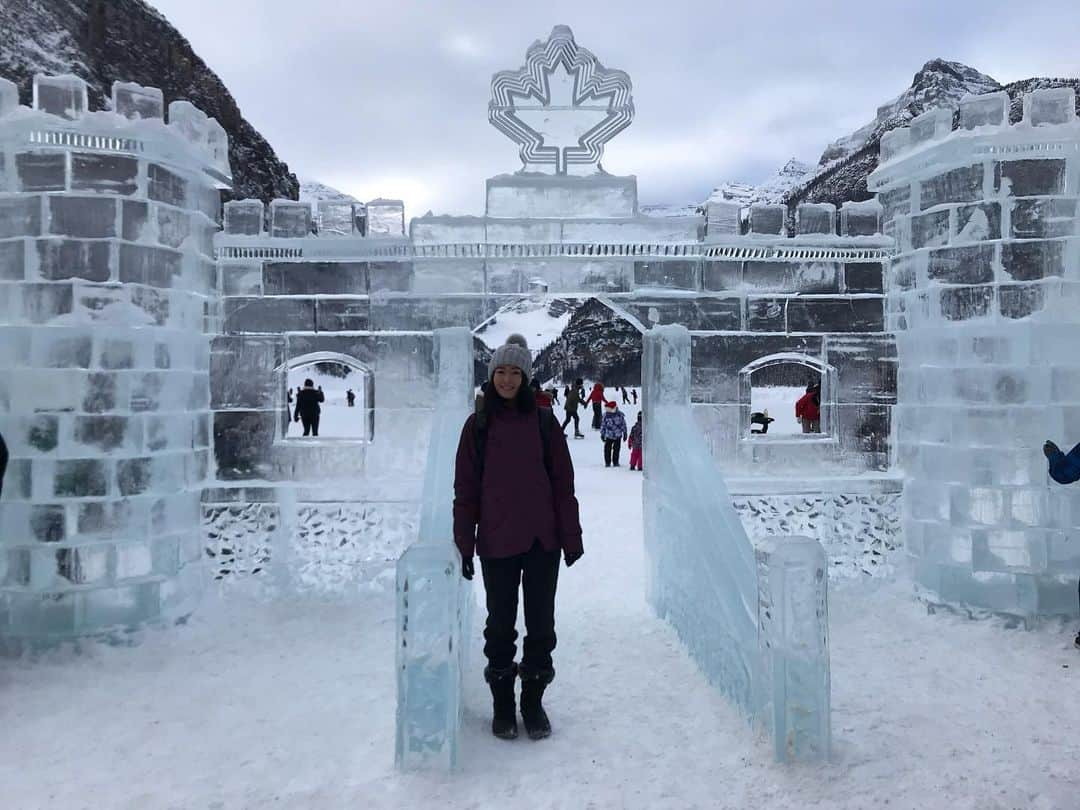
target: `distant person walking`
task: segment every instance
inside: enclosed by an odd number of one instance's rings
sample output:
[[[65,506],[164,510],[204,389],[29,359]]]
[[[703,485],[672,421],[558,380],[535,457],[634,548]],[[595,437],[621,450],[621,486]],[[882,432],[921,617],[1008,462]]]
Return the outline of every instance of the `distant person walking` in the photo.
[[[355,400],[356,396],[354,392],[349,388],[346,393],[347,406],[351,408],[355,406]]]
[[[636,406],[638,403],[638,395],[636,389],[631,389],[632,400],[633,402],[632,404]]]
[[[326,400],[321,387],[315,388],[313,380],[306,378],[303,389],[297,393],[294,421],[303,423],[303,436],[311,436],[318,437],[321,412],[321,404]]]
[[[603,416],[601,427],[601,437],[604,443],[604,453],[605,467],[620,466],[619,461],[620,451],[622,442],[627,439],[627,428],[624,415],[618,409],[616,401],[608,401],[606,405],[606,412]]]
[[[566,427],[572,419],[574,423],[574,438],[584,438],[584,436],[580,431],[578,409],[581,403],[578,389],[568,386],[565,390],[565,402],[564,406],[565,414],[565,418],[562,423],[561,428],[565,435]]]
[[[630,399],[627,391],[624,387],[620,387],[620,391],[622,396],[622,404],[630,404]]]
[[[802,430],[804,434],[820,432],[820,383],[812,383],[806,387],[806,393],[795,403],[795,415],[802,425]]]
[[[548,391],[550,397],[553,404],[560,404],[559,396],[559,392],[557,386],[553,385]]]
[[[1048,440],[1044,443],[1043,451],[1048,460],[1050,476],[1058,483],[1064,485],[1070,484],[1080,481],[1080,443],[1073,447],[1068,454],[1063,453],[1053,441]],[[1080,649],[1080,631],[1074,641],[1075,648]],[[1078,598],[1080,598],[1080,583],[1078,583]]]
[[[593,412],[592,428],[595,430],[600,430],[603,413],[602,412],[603,405],[607,402],[604,393],[604,386],[598,382],[596,382],[586,401],[592,404]]]
[[[630,455],[629,466],[630,470],[642,471],[643,445],[642,440],[643,428],[642,413],[639,412],[634,425],[629,432],[628,445],[631,451]]]

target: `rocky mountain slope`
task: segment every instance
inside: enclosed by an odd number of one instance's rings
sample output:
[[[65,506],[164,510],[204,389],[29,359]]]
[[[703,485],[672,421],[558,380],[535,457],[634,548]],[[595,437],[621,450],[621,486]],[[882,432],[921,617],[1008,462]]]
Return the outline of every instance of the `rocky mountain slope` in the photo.
[[[606,385],[639,386],[641,378],[642,335],[635,327],[597,299],[591,297],[577,308],[559,338],[543,349],[533,361],[534,376],[544,382],[553,378],[559,383],[579,377],[602,382]]]
[[[1016,122],[1022,117],[1022,96],[1034,88],[1066,86],[1080,87],[1080,79],[1035,78],[1002,85],[991,77],[960,63],[936,59],[926,63],[915,75],[911,86],[894,99],[880,106],[874,119],[853,133],[834,142],[826,148],[815,170],[784,194],[784,201],[793,205],[803,202],[831,202],[838,206],[844,201],[869,199],[866,183],[867,176],[877,167],[880,139],[884,132],[909,124],[913,118],[934,107],[948,107],[956,110],[960,100],[966,94],[980,94],[1004,90],[1011,98],[1010,120]],[[1078,110],[1080,110],[1080,91],[1078,91]]]
[[[710,195],[707,201],[734,201],[746,206],[758,203],[779,203],[797,185],[813,172],[814,168],[792,157],[775,175],[764,183],[757,185],[735,182],[726,182],[716,187]]]
[[[0,0],[0,75],[18,84],[23,104],[30,104],[33,73],[73,73],[88,81],[91,109],[106,109],[113,80],[132,81],[162,89],[166,102],[184,98],[217,119],[228,132],[234,180],[233,197],[270,200],[276,197],[296,199],[300,188],[297,180],[267,142],[244,118],[226,86],[193,50],[190,44],[164,17],[142,0]]]

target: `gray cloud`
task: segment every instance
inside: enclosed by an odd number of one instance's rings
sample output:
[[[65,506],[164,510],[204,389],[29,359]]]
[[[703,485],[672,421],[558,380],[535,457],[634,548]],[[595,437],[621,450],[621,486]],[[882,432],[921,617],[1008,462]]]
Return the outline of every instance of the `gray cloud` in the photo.
[[[605,65],[627,71],[634,82],[636,122],[609,144],[603,164],[610,173],[637,174],[642,202],[694,202],[722,180],[761,181],[792,156],[815,162],[826,144],[872,119],[876,107],[904,90],[923,63],[936,56],[964,62],[1004,82],[1035,75],[1080,76],[1080,54],[1074,42],[1080,15],[1074,0],[1055,0],[1023,6],[1002,0],[888,3],[775,0],[767,3],[591,2],[508,3],[489,0],[469,2],[357,4],[335,0],[152,0],[227,84],[246,115],[297,173],[320,180],[362,198],[403,197],[410,217],[424,212],[481,213],[485,177],[519,169],[516,147],[486,122],[491,73],[521,66],[529,43],[547,37],[554,23],[570,24],[579,44],[592,50]]]

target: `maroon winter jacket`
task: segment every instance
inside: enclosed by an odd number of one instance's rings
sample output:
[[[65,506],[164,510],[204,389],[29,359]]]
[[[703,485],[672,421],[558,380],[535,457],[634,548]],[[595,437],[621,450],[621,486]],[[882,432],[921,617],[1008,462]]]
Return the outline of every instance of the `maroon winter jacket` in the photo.
[[[578,503],[574,493],[574,470],[565,437],[556,424],[550,435],[551,480],[545,466],[537,412],[521,412],[510,406],[500,406],[487,419],[483,481],[479,480],[474,413],[467,419],[462,431],[456,456],[455,493],[453,508],[455,541],[463,557],[472,557],[475,551],[482,558],[504,558],[527,552],[537,539],[548,552],[560,549],[570,553],[583,551]]]

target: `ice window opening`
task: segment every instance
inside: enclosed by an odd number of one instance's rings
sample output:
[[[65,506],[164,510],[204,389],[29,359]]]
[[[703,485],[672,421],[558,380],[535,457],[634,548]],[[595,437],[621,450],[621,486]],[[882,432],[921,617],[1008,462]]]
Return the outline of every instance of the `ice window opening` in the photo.
[[[373,375],[370,368],[355,359],[329,353],[319,353],[291,360],[284,377],[285,389],[281,396],[286,412],[282,439],[290,441],[310,441],[317,438],[361,442],[369,442],[373,437]]]
[[[828,395],[829,387],[827,367],[811,357],[780,355],[759,359],[742,370],[740,384],[747,417],[744,434],[755,439],[765,436],[787,438],[821,438],[830,436],[831,424]]]

